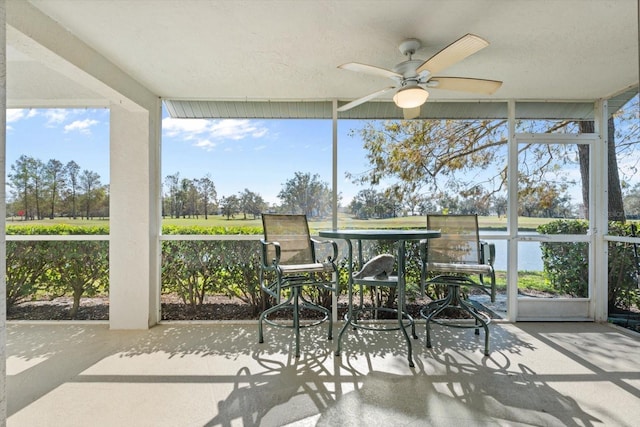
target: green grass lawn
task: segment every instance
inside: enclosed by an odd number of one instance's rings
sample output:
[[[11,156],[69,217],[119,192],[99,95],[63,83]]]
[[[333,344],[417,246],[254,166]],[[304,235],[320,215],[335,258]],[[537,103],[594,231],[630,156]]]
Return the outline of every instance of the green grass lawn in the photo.
[[[426,227],[426,216],[414,216],[380,219],[356,219],[346,214],[338,214],[338,226],[342,228],[422,228]],[[251,216],[245,219],[241,216],[229,219],[223,216],[215,215],[217,216],[211,216],[206,220],[202,217],[198,219],[182,218],[178,219],[174,218],[167,218],[163,219],[163,224],[187,226],[193,225],[206,226],[217,226],[240,227],[244,226],[253,227],[262,227],[260,218],[254,219]],[[499,230],[506,230],[507,221],[505,217],[489,216],[485,217],[479,217],[479,224],[482,229]],[[534,230],[539,225],[552,221],[552,219],[540,218],[530,218],[520,217],[519,220],[520,229],[529,229]],[[321,220],[311,219],[309,221],[310,227],[314,230],[328,229],[332,227],[332,220],[330,218]]]
[[[69,225],[67,226],[79,226],[83,227],[100,226],[104,227],[109,225],[109,218],[99,218],[87,220],[85,219],[60,218],[37,220],[24,221],[16,217],[17,218],[7,218],[6,223],[7,226],[23,226],[27,227],[36,226]]]
[[[365,220],[353,218],[349,215],[340,213],[338,219],[338,226],[342,228],[422,228],[426,226],[426,216],[415,216],[381,219],[371,219]],[[225,216],[213,215],[205,219],[203,215],[198,218],[163,218],[162,225],[185,226],[222,227],[262,227],[261,218],[254,219],[251,215],[245,219],[241,214],[228,220]],[[83,219],[59,218],[28,221],[23,221],[16,218],[8,218],[6,224],[13,226],[55,225],[62,224],[73,226],[103,226],[108,225],[109,219],[105,218],[87,220]],[[507,217],[487,216],[479,217],[480,228],[484,230],[506,230]],[[519,217],[519,228],[534,230],[540,224],[547,223],[553,219]],[[310,226],[314,231],[332,228],[332,222],[329,218],[321,220],[309,219]]]

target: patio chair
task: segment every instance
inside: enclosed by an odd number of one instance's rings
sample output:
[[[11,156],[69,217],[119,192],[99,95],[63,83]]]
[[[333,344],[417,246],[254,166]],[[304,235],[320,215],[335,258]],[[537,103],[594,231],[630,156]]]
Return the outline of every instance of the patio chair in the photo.
[[[477,215],[445,215],[429,214],[427,218],[427,229],[440,230],[441,234],[440,238],[428,240],[428,245],[424,241],[421,247],[423,260],[421,282],[422,286],[431,283],[437,283],[444,278],[452,276],[462,284],[480,289],[489,295],[492,302],[495,302],[496,294],[495,272],[493,266],[495,259],[495,244],[480,240]],[[436,277],[427,280],[427,273],[436,273]]]
[[[264,237],[261,241],[262,264],[260,271],[260,288],[275,300],[275,305],[263,311],[259,318],[259,343],[264,343],[263,323],[278,327],[293,328],[295,335],[295,358],[300,356],[300,328],[315,326],[328,321],[328,339],[332,340],[332,331],[331,310],[310,301],[302,290],[310,291],[314,287],[316,292],[324,290],[337,292],[338,282],[337,267],[335,263],[338,251],[336,243],[330,240],[321,241],[311,238],[306,215],[262,214]],[[321,318],[313,318],[303,324],[299,321],[304,308],[320,314]],[[269,316],[277,312],[284,312],[288,310],[292,312],[292,320],[278,319],[270,319]],[[327,258],[320,262],[316,257],[316,249],[326,244]]]
[[[473,287],[478,288],[490,295],[491,301],[495,301],[496,292],[495,273],[493,265],[495,257],[495,245],[479,240],[478,222],[477,215],[427,215],[427,229],[440,230],[442,237],[420,243],[422,262],[421,281],[422,293],[427,284],[438,284],[447,286],[445,298],[433,301],[421,310],[421,316],[426,319],[427,347],[431,348],[430,325],[431,321],[447,326],[458,327],[473,327],[478,335],[480,325],[485,331],[485,355],[489,354],[489,337],[488,324],[491,319],[466,300],[462,290],[463,287]],[[458,319],[438,320],[438,315],[448,308],[468,313],[476,321],[471,325]],[[433,277],[427,278],[428,273]]]

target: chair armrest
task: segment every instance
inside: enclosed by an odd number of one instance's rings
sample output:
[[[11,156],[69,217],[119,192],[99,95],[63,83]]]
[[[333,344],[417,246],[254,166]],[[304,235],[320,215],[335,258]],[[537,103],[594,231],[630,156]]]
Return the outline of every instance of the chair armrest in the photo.
[[[480,241],[481,249],[481,263],[486,264],[493,266],[495,259],[495,244],[484,241]]]
[[[312,238],[311,239],[312,243],[315,245],[325,245],[329,244],[332,246],[333,254],[328,256],[328,261],[332,262],[336,262],[338,255],[338,250],[336,242],[332,240],[319,240]]]
[[[259,239],[262,246],[262,260],[264,266],[277,265],[279,264],[281,253],[281,248],[279,243],[275,242],[267,241],[263,239]],[[267,248],[270,246],[274,246],[275,250],[275,257],[272,261],[267,259]]]

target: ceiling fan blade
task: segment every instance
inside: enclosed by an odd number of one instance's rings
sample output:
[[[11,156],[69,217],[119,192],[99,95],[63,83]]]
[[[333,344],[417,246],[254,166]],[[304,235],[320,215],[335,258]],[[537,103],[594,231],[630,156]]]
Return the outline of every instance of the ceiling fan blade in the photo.
[[[370,65],[352,62],[344,64],[338,66],[338,68],[352,71],[365,73],[373,75],[395,79],[401,79],[404,77],[402,75],[393,71],[378,67]]]
[[[405,120],[409,120],[414,119],[420,116],[421,111],[421,107],[419,106],[417,107],[411,108],[407,108],[403,109],[403,116]]]
[[[444,48],[420,65],[417,69],[418,74],[427,71],[432,75],[460,61],[486,47],[490,44],[487,41],[473,34],[467,34]]]
[[[341,106],[336,110],[339,112],[343,112],[355,107],[377,97],[395,88],[394,86],[391,86],[365,96],[350,102]]]
[[[449,90],[469,92],[473,93],[491,95],[501,87],[502,83],[501,81],[481,79],[472,78],[450,77],[434,77],[428,81],[427,87],[431,88]]]

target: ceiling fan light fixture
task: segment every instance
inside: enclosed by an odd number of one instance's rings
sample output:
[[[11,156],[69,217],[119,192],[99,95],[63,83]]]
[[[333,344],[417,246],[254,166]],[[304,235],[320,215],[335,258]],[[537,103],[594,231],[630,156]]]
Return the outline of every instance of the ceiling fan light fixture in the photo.
[[[413,108],[418,107],[425,103],[429,95],[429,92],[422,88],[418,86],[412,86],[399,89],[393,97],[393,100],[398,107],[403,108]]]

